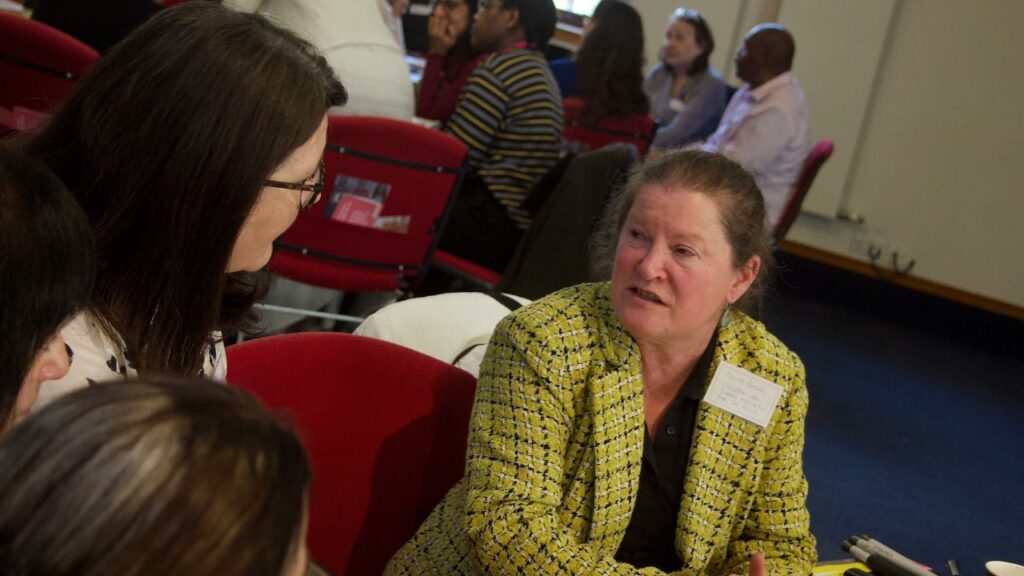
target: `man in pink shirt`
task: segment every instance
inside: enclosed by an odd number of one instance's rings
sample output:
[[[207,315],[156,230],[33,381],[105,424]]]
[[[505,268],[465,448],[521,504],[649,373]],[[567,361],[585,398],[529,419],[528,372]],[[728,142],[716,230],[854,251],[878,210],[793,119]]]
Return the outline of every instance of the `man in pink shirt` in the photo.
[[[705,150],[722,153],[738,162],[753,175],[764,197],[768,224],[772,229],[780,219],[812,144],[809,126],[809,113],[801,87],[790,71],[795,51],[795,43],[789,32],[780,24],[770,23],[757,25],[750,31],[735,56],[736,73],[745,83],[731,99],[716,130],[700,147]]]

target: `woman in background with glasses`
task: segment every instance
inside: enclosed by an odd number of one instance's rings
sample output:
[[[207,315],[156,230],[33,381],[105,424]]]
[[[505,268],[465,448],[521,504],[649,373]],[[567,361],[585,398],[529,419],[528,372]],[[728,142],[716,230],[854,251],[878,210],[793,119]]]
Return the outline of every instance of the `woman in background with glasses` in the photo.
[[[212,2],[185,3],[159,13],[101,59],[52,119],[24,141],[25,151],[41,160],[63,180],[87,213],[96,243],[98,265],[96,287],[86,309],[61,331],[74,356],[67,376],[42,385],[40,402],[97,381],[140,373],[202,374],[224,380],[226,368],[220,329],[246,329],[254,318],[250,306],[266,292],[273,241],[291,225],[300,210],[313,205],[322,185],[321,159],[326,140],[326,109],[345,102],[347,93],[314,47],[259,16],[233,12]]]
[[[660,50],[661,62],[650,71],[644,83],[644,90],[651,102],[651,113],[660,125],[652,145],[658,148],[675,148],[707,137],[715,130],[727,103],[727,86],[719,73],[709,66],[709,58],[714,48],[714,40],[709,26],[698,11],[679,7],[670,17],[664,44]]]

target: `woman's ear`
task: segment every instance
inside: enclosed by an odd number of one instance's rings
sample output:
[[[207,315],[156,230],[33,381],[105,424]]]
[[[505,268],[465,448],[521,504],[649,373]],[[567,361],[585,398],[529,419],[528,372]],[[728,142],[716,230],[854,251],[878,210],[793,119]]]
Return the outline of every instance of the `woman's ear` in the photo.
[[[727,294],[727,303],[733,304],[742,297],[752,284],[756,278],[760,270],[761,264],[761,257],[756,255],[750,258],[745,264],[735,271],[734,280]]]
[[[520,24],[520,13],[518,8],[510,8],[506,9],[502,8],[502,13],[506,15],[505,24],[506,30],[510,33],[521,27]]]

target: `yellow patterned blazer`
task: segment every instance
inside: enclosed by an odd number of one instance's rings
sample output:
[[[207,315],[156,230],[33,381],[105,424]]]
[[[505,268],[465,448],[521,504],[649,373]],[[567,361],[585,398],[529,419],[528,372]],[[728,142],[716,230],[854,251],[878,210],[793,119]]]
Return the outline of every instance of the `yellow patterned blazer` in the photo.
[[[616,318],[608,299],[608,284],[586,284],[559,291],[509,315],[496,328],[483,363],[470,426],[466,475],[446,496],[411,539],[390,562],[385,574],[661,574],[654,568],[637,569],[613,560],[632,514],[640,476],[644,437],[641,364],[638,347]],[[808,575],[817,557],[805,503],[807,484],[801,467],[807,399],[802,362],[759,323],[740,313],[731,312],[729,324],[720,329],[709,374],[724,360],[783,386],[784,392],[766,429],[703,402],[699,408],[675,536],[675,547],[683,565],[680,576],[747,575],[749,554],[765,551],[769,576]]]

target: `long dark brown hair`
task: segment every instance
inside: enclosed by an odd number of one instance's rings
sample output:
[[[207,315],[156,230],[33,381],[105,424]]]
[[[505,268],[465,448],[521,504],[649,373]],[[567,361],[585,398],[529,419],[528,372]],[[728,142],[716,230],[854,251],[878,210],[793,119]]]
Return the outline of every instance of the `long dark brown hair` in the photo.
[[[576,55],[578,91],[585,104],[583,121],[595,121],[608,117],[616,117],[648,113],[649,102],[642,88],[643,78],[643,33],[641,17],[632,6],[618,0],[604,0],[595,11],[595,27],[586,37]]]
[[[262,183],[292,151],[312,136],[329,106],[342,104],[348,97],[324,59],[307,43],[256,15],[236,13],[211,2],[188,2],[160,12],[103,57],[58,112],[24,148],[49,166],[78,198],[90,220],[96,242],[98,261],[97,285],[89,307],[109,323],[126,344],[137,369],[196,375],[202,366],[202,351],[214,329],[248,326],[252,319],[251,304],[266,293],[267,272],[226,274],[226,267],[239,231],[262,190]]]
[[[256,400],[240,390],[203,380],[163,378],[105,384],[82,389],[54,401],[16,427],[0,445],[0,574],[71,576],[280,576],[285,563],[296,554],[311,474],[304,450],[289,428],[278,423]]]

